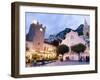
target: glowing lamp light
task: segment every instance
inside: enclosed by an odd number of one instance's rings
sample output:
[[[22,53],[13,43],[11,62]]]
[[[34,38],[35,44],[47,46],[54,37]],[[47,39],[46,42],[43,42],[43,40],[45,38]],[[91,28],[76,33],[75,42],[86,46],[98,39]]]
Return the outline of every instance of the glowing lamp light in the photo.
[[[43,30],[41,27],[40,29],[41,33]]]

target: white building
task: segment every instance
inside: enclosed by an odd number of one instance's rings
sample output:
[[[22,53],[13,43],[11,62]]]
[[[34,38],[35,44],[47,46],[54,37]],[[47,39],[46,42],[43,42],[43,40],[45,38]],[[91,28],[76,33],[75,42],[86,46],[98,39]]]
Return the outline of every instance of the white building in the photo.
[[[80,36],[79,36],[77,32],[72,31],[67,34],[66,35],[65,39],[61,41],[63,42],[60,44],[64,44],[68,46],[69,46],[69,50],[70,48],[69,53],[64,54],[63,59],[64,60],[68,60],[66,59],[73,60],[79,60],[79,58],[78,54],[71,51],[70,47],[72,46],[80,43],[86,45],[87,48],[86,49],[84,52],[86,54],[81,54],[81,56],[85,56],[83,57],[88,56],[89,56],[89,49],[87,45],[86,44],[85,40]]]
[[[70,47],[77,44],[81,43],[85,45],[86,43],[82,37],[78,36],[78,33],[73,31],[72,31],[67,34],[66,35],[65,39],[61,41],[63,42],[60,44],[64,44]]]

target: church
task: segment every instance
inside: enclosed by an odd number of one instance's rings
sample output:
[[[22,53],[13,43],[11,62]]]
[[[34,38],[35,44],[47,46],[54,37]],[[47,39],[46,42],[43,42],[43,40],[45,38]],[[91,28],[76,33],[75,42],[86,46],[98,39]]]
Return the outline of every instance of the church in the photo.
[[[66,34],[64,41],[63,39],[60,45],[64,44],[68,46],[69,46],[70,51],[68,52],[70,53],[65,53],[64,57],[64,61],[66,57],[68,57],[72,60],[78,60],[78,55],[74,53],[72,55],[71,52],[72,54],[70,47],[72,46],[80,43],[85,45],[86,46],[86,50],[85,50],[84,54],[80,55],[84,57],[89,56],[89,26],[87,22],[86,21],[85,19],[84,21],[83,34],[84,35],[79,36],[78,33],[73,31],[73,30]]]

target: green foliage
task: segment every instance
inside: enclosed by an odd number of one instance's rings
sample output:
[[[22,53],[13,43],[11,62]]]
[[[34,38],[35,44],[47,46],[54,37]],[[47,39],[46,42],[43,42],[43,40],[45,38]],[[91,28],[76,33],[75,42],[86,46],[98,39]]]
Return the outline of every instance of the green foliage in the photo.
[[[58,54],[62,54],[63,55],[65,53],[69,52],[69,47],[63,44],[58,46],[56,51],[57,51]]]
[[[59,41],[58,40],[54,40],[54,42],[53,40],[51,44],[55,46],[58,46],[59,45]]]
[[[72,46],[71,45],[71,50],[74,52],[78,53],[83,52],[86,50],[86,46],[83,44],[79,43],[79,44]]]

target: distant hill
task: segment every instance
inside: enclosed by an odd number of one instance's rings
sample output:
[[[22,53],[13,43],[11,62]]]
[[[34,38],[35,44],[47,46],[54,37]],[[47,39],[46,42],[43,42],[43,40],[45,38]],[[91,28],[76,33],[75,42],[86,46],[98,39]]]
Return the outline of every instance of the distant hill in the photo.
[[[83,31],[84,25],[82,24],[74,31],[77,32],[79,36],[82,35],[83,35]]]
[[[66,28],[62,31],[58,33],[55,35],[50,35],[48,39],[45,39],[45,43],[46,42],[56,45],[54,44],[59,45],[59,43],[61,43],[64,38],[65,40],[65,35],[71,31],[71,30],[78,33],[79,36],[83,35],[83,31],[84,25],[82,24],[75,30],[70,29],[72,28]],[[56,43],[55,44],[55,42],[56,42]]]
[[[81,35],[83,35],[83,31],[84,25],[82,24],[75,30],[73,30],[69,28],[65,28],[63,31],[59,32],[56,36],[58,38],[64,39],[66,34],[70,32],[71,30],[78,33],[79,37]]]
[[[65,28],[65,29],[57,34],[56,37],[60,39],[65,39],[65,35],[71,31],[73,29],[68,28]]]
[[[66,28],[62,31],[61,31],[58,33],[54,35],[50,35],[49,38],[45,39],[44,42],[52,44],[55,44],[56,46],[60,43],[61,43],[64,38],[65,40],[65,35],[71,31],[73,29],[69,28]],[[32,41],[35,33],[34,34],[34,30],[31,24],[30,27],[28,34],[26,36],[26,40],[28,41]],[[84,25],[82,24],[75,30],[73,30],[73,31],[78,33],[79,37],[81,35],[83,35],[83,31]]]

